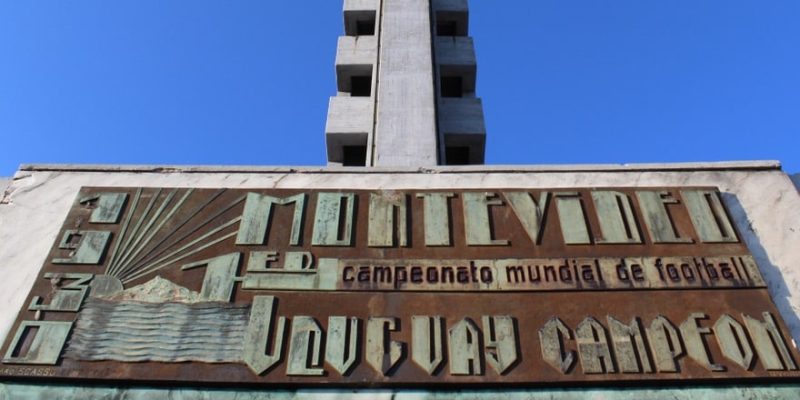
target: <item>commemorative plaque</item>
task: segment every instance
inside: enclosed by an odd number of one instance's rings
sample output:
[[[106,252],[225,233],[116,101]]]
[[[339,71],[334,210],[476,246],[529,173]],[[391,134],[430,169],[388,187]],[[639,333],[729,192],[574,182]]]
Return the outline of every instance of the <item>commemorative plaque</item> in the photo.
[[[798,353],[768,293],[760,269],[739,235],[715,187],[632,188],[404,190],[105,188],[82,188],[1,352],[0,378],[199,384],[325,387],[374,387],[540,385],[676,381],[786,380],[799,378]]]

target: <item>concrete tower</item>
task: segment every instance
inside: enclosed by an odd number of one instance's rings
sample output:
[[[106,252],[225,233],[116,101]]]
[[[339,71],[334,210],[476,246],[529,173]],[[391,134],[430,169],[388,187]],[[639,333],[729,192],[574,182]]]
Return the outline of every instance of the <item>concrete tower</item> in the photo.
[[[344,0],[345,35],[339,38],[336,58],[337,96],[330,99],[326,128],[327,157],[329,165],[405,167],[470,164],[483,164],[486,134],[481,100],[475,96],[476,78],[476,60],[473,41],[468,35],[468,0]]]

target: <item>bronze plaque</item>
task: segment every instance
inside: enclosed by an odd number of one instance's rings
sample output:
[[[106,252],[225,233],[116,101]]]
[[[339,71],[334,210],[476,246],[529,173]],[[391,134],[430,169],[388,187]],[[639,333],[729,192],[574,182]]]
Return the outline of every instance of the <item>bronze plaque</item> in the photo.
[[[322,387],[429,387],[433,385],[555,385],[567,383],[758,380],[798,379],[798,352],[770,298],[759,269],[732,222],[715,187],[634,188],[409,190],[392,191],[284,189],[82,188],[3,349],[0,377],[108,381]]]

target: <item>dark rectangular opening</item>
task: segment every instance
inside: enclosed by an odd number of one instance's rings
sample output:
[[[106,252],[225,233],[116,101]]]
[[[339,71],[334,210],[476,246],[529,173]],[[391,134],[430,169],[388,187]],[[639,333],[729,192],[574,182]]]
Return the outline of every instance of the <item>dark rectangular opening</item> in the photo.
[[[458,36],[457,22],[452,20],[443,20],[441,21],[437,21],[436,30],[437,36]]]
[[[376,34],[376,11],[364,10],[360,10],[358,11],[345,11],[344,15],[345,35],[350,36],[371,36]]]
[[[440,78],[441,84],[441,96],[454,98],[463,97],[463,81],[462,77],[458,76],[444,76]]]
[[[469,147],[465,146],[447,146],[445,150],[446,164],[449,165],[470,165],[469,158]]]
[[[364,145],[358,145],[356,146],[343,146],[343,157],[342,166],[366,166],[366,153],[367,147]]]
[[[375,19],[369,20],[360,20],[356,21],[356,36],[371,36],[375,34]]]
[[[358,97],[369,97],[371,94],[371,85],[372,81],[371,76],[352,76],[351,79],[351,96]]]

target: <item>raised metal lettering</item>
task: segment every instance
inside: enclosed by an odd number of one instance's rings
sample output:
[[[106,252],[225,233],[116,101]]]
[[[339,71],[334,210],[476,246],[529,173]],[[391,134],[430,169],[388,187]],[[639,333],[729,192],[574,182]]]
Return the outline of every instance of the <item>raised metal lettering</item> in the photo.
[[[680,367],[677,358],[684,354],[684,350],[678,332],[674,326],[668,319],[663,316],[659,316],[651,322],[650,327],[646,329],[647,334],[656,365],[657,372],[680,372]]]
[[[541,192],[538,203],[533,197],[533,195],[527,192],[506,192],[503,193],[520,222],[531,240],[535,244],[539,244],[541,239],[544,217],[549,198],[549,192]]]
[[[510,316],[483,316],[482,320],[486,343],[486,359],[488,364],[499,374],[504,374],[518,361],[517,335],[514,318]]]
[[[328,320],[328,328],[326,344],[326,361],[338,372],[344,376],[348,375],[355,365],[358,358],[359,329],[360,321],[358,318],[351,318],[335,316],[331,316]]]
[[[467,192],[462,195],[464,210],[464,220],[466,235],[466,241],[468,246],[505,246],[509,245],[508,240],[504,240],[492,239],[492,234],[493,228],[491,223],[490,206],[496,206],[503,205],[502,200],[496,198],[496,193],[481,193]]]
[[[755,361],[753,351],[742,325],[729,315],[725,314],[718,320],[714,326],[714,330],[715,336],[724,356],[738,365],[747,370],[751,370]]]
[[[126,193],[101,193],[88,196],[80,199],[79,204],[94,205],[89,221],[90,223],[99,224],[116,224],[120,217],[128,196]]]
[[[713,363],[702,335],[711,333],[710,328],[699,326],[699,321],[708,319],[708,316],[702,313],[692,313],[687,320],[680,325],[680,329],[686,348],[687,353],[692,359],[705,368],[710,371],[721,372],[727,369],[722,365]]]
[[[111,232],[103,231],[90,231],[68,230],[64,234],[58,248],[65,250],[71,250],[68,258],[53,258],[53,264],[77,264],[94,265],[99,264],[105,253],[109,240],[111,236]]]
[[[322,359],[322,345],[323,335],[322,330],[319,324],[313,317],[303,316],[297,316],[292,319],[291,338],[289,349],[288,362],[286,373],[290,376],[322,376],[324,373]]]
[[[591,317],[588,317],[579,324],[576,330],[576,337],[581,365],[584,373],[591,374],[614,373],[616,370],[609,345],[605,329],[598,321]]]
[[[424,200],[424,221],[425,243],[427,247],[440,246],[451,246],[450,236],[451,228],[451,222],[449,216],[449,199],[455,197],[455,193],[425,193],[416,195]]]
[[[444,339],[443,328],[444,321],[441,316],[412,316],[412,360],[430,375],[435,375],[444,362],[444,356],[443,352],[444,344]]]
[[[3,359],[3,363],[12,364],[56,365],[72,328],[73,322],[39,321],[22,321],[11,342]],[[24,355],[14,355],[15,350],[19,347],[27,334],[32,334],[33,328],[37,329],[34,337],[27,351]]]
[[[612,191],[593,191],[592,195],[595,207],[602,232],[603,238],[596,241],[601,244],[641,243],[641,239],[634,215],[630,199],[626,194]]]
[[[754,344],[757,354],[767,370],[779,371],[784,370],[797,370],[798,367],[792,356],[772,314],[768,312],[763,312],[764,323],[747,315],[743,315],[746,327]]]
[[[252,304],[250,318],[245,337],[243,360],[256,375],[261,375],[276,365],[282,358],[283,340],[286,334],[286,317],[279,317],[277,327],[273,332],[273,321],[275,317],[277,299],[273,296],[254,296]]]
[[[373,247],[394,247],[396,239],[399,246],[404,247],[408,246],[407,202],[405,194],[398,192],[382,192],[371,194],[370,199],[368,233],[368,246]]]
[[[395,367],[399,365],[404,352],[404,343],[389,340],[389,332],[398,330],[398,319],[389,317],[370,317],[367,323],[367,334],[366,357],[368,364],[377,371],[386,376],[391,374]]]
[[[247,272],[251,273],[275,271],[271,264],[278,261],[278,252],[274,251],[253,251],[249,253],[249,257],[247,265]]]
[[[449,348],[450,371],[451,375],[483,375],[483,369],[481,345],[481,334],[472,320],[468,318],[464,318],[455,325],[449,331],[450,340],[448,350]]]
[[[230,302],[235,287],[236,277],[242,253],[236,252],[206,260],[200,261],[182,266],[181,270],[187,270],[199,267],[206,267],[203,283],[201,290],[201,298],[208,301]]]
[[[574,339],[570,330],[559,318],[551,318],[539,331],[539,336],[543,359],[549,364],[566,375],[572,368],[576,361],[576,353],[573,351],[567,351],[563,342]]]
[[[352,243],[352,236],[355,202],[356,198],[354,193],[319,193],[317,202],[312,244],[316,246],[350,246]]]
[[[75,312],[80,310],[89,288],[89,282],[94,276],[93,274],[71,273],[45,273],[44,279],[49,279],[56,289],[52,297],[50,304],[39,304],[43,299],[39,296],[34,296],[28,308],[31,311]],[[72,282],[64,283],[63,280],[68,280]]]
[[[629,326],[623,323],[608,315],[608,319],[614,350],[621,373],[653,373],[652,361],[646,348],[641,326],[638,318],[633,318]]]
[[[686,190],[681,192],[692,222],[698,235],[699,239],[703,242],[715,243],[732,242],[737,242],[738,240],[730,220],[720,200],[718,192],[709,190]]]
[[[637,191],[636,193],[649,234],[654,243],[692,243],[691,239],[679,237],[667,208],[666,205],[678,203],[669,192],[661,191]]]
[[[283,198],[279,198],[271,196],[254,193],[248,193],[236,242],[237,245],[262,245],[266,243],[270,226],[270,221],[273,205],[284,205],[295,204],[290,240],[289,244],[293,246],[300,245],[302,225],[305,208],[306,194],[299,194]]]
[[[554,194],[563,237],[565,243],[570,245],[591,244],[591,240],[582,202],[579,192],[558,192]]]
[[[314,262],[314,258],[312,253],[308,252],[287,252],[285,255],[285,259],[283,269],[287,271],[309,271],[313,268]]]

